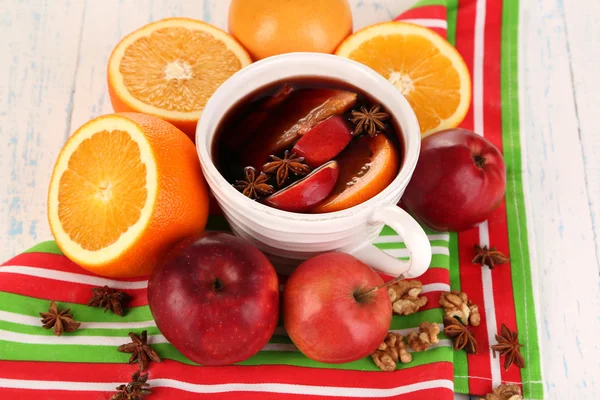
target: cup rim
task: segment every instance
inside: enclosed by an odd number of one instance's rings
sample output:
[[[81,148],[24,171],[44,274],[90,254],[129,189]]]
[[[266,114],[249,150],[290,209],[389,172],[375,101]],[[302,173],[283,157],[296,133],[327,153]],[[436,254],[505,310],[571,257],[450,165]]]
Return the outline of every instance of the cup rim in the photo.
[[[305,52],[297,52],[273,56],[253,63],[236,72],[219,87],[206,103],[196,127],[196,145],[203,172],[211,190],[216,191],[215,184],[223,193],[222,200],[238,208],[250,209],[261,214],[262,222],[283,223],[317,223],[350,218],[357,215],[370,212],[373,206],[394,193],[400,187],[405,188],[417,164],[421,142],[420,127],[414,111],[403,95],[388,81],[372,69],[362,64],[344,57],[329,54]],[[385,102],[376,96],[383,104],[393,102],[400,109],[384,107],[394,116],[401,128],[404,141],[404,160],[394,180],[385,188],[375,196],[355,206],[342,210],[328,213],[316,214],[297,213],[276,209],[249,199],[233,187],[221,174],[216,167],[211,156],[213,139],[219,124],[228,111],[241,99],[253,91],[270,83],[262,83],[251,90],[237,91],[235,89],[270,71],[279,69],[283,71],[270,82],[280,81],[287,78],[315,76],[340,80],[368,92],[368,88],[354,82],[348,76],[352,72],[363,75],[375,85],[379,85],[389,99]],[[320,73],[288,74],[284,72],[287,63],[295,64],[302,63],[313,66],[337,64],[341,76],[332,76]],[[401,119],[398,114],[403,114]]]

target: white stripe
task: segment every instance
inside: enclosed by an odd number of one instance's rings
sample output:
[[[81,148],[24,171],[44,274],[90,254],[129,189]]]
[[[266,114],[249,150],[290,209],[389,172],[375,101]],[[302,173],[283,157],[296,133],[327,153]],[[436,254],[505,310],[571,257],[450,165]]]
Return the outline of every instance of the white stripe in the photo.
[[[399,21],[411,23],[431,28],[447,29],[448,25],[447,24],[447,20],[443,19],[425,18],[418,18],[413,19],[402,19]]]
[[[75,283],[97,286],[109,286],[114,289],[145,289],[147,286],[148,280],[129,282],[96,277],[80,274],[26,266],[5,266],[0,268],[0,273],[15,273],[25,275]]]
[[[130,340],[123,336],[114,337],[108,336],[69,336],[65,335],[61,336],[27,334],[12,332],[4,330],[0,330],[0,340],[22,343],[33,344],[62,345],[80,345],[103,346],[118,346],[126,343]],[[152,344],[163,343],[168,343],[165,337],[157,333],[157,335],[148,335],[148,343]]]
[[[435,283],[431,284],[423,285],[423,288],[422,293],[425,293],[439,291],[450,291],[450,287],[448,284],[440,283]]]
[[[453,391],[454,387],[452,380],[441,379],[425,381],[392,388],[367,388],[320,386],[274,383],[254,383],[250,384],[242,383],[217,384],[211,385],[190,383],[172,379],[149,379],[150,387],[162,387],[178,389],[193,393],[257,392],[289,394],[315,395],[322,396],[364,398],[380,398],[391,397],[423,390],[441,388]],[[122,382],[108,383],[74,382],[4,379],[0,378],[0,387],[17,389],[83,391],[113,391]]]
[[[375,239],[374,243],[403,243],[402,237],[398,235],[383,235],[385,236],[380,236]],[[438,234],[431,234],[427,236],[430,241],[438,240],[439,241],[444,241],[448,242],[450,237],[449,233],[442,233]]]
[[[101,346],[119,346],[129,342],[129,338],[122,336],[115,337],[107,336],[65,336],[40,335],[17,333],[4,330],[0,330],[0,340],[19,343],[34,344],[57,345],[78,345]],[[267,343],[261,351],[298,351],[295,345],[287,343]],[[161,334],[148,335],[148,344],[168,343],[167,339]]]
[[[494,344],[497,342],[495,336],[497,329],[496,312],[493,291],[493,280],[491,271],[487,266],[482,269],[482,279],[484,302],[488,340],[489,344]],[[501,383],[500,360],[493,357],[491,348],[489,348],[490,358],[492,384],[494,388]],[[486,221],[480,225],[479,232],[479,240],[481,246],[489,246],[489,235],[488,222]]]
[[[408,249],[403,248],[405,249],[384,249],[383,251],[390,255],[394,257],[409,257],[410,255]],[[437,246],[431,246],[431,248],[432,254],[437,255],[445,255],[449,256],[449,250],[447,247]]]
[[[475,132],[482,136],[485,136],[484,127],[484,114],[483,110],[484,86],[485,27],[486,17],[486,0],[477,0],[476,7],[475,26],[474,49],[473,82],[473,100],[474,128]],[[496,343],[495,337],[496,331],[496,314],[493,293],[493,284],[491,270],[488,268],[482,268],[482,277],[484,304],[488,339],[490,344]],[[493,357],[490,349],[490,359],[492,383],[493,388],[501,383],[500,363],[499,359]],[[479,242],[480,246],[489,246],[489,233],[488,222],[486,221],[479,226]]]
[[[475,27],[474,48],[473,81],[473,101],[474,131],[483,136],[484,132],[483,115],[483,89],[484,45],[486,10],[486,0],[477,0],[476,7]]]
[[[156,325],[153,319],[148,321],[130,322],[82,322],[80,326],[79,330],[90,329],[139,329],[153,327],[157,326]],[[40,318],[31,316],[14,313],[0,310],[0,320],[8,322],[31,326],[41,326]]]

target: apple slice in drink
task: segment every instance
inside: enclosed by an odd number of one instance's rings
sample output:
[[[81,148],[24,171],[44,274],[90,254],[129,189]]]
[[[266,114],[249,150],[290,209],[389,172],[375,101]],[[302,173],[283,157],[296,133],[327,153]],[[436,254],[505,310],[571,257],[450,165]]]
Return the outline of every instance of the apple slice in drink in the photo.
[[[317,167],[332,159],[340,153],[348,144],[352,138],[352,131],[342,116],[336,115],[321,122],[312,128],[297,141],[292,150],[292,153],[296,153],[298,157],[304,157],[304,162],[308,165],[313,168]]]
[[[288,99],[270,114],[268,118],[246,144],[243,157],[244,165],[253,166],[258,169],[268,161],[269,155],[274,155],[280,153],[285,149],[289,149],[299,138],[320,122],[334,115],[343,113],[356,103],[357,93],[343,90],[319,88],[320,89],[299,89],[292,92]]]
[[[332,194],[310,211],[314,213],[322,213],[340,211],[357,205],[375,196],[389,185],[397,175],[400,163],[398,151],[392,142],[383,134],[378,134],[373,137],[367,135],[356,138],[335,158],[340,167],[338,182]]]
[[[338,177],[338,165],[336,161],[332,161],[316,169],[304,178],[277,192],[265,199],[266,204],[281,210],[293,212],[302,212],[307,210],[317,204],[330,195],[336,185]]]

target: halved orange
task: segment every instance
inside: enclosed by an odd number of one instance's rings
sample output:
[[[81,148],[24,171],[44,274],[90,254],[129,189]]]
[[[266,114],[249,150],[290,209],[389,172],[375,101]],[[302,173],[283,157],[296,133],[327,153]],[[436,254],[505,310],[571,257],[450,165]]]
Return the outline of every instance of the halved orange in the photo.
[[[394,21],[372,25],[357,32],[345,39],[336,50],[336,54],[362,63],[372,68],[395,86],[406,98],[411,105],[418,119],[422,134],[429,134],[439,130],[457,127],[465,117],[471,101],[471,81],[468,69],[462,57],[452,45],[431,29],[409,23]]]
[[[209,200],[207,185],[203,177],[194,145],[185,134],[171,124],[156,117],[134,113],[123,113],[98,117],[80,127],[69,139],[58,156],[51,179],[48,198],[48,213],[51,230],[59,247],[67,257],[84,268],[103,276],[126,277],[149,274],[158,260],[167,252],[170,246],[188,236],[202,232],[207,221]]]
[[[111,54],[108,65],[108,88],[113,107],[116,112],[129,111],[141,112],[159,117],[172,123],[194,139],[195,126],[208,99],[221,84],[238,70],[251,63],[250,57],[244,49],[232,36],[213,26],[197,20],[182,18],[169,18],[148,24],[123,38]]]
[[[313,209],[311,211],[315,213],[322,213],[338,211],[352,207],[372,198],[388,186],[397,175],[399,167],[399,155],[393,143],[383,134],[378,134],[373,137],[366,135],[354,139],[335,160],[339,166],[339,174],[336,186],[331,194]]]

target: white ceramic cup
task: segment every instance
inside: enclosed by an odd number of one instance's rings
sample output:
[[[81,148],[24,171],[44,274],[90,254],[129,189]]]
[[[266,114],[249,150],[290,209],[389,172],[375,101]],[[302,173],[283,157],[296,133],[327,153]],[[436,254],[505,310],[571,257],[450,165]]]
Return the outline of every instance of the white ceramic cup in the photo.
[[[349,253],[379,271],[396,276],[417,277],[425,272],[431,262],[431,247],[425,232],[414,219],[397,205],[410,179],[416,165],[420,148],[420,131],[417,119],[410,105],[397,89],[377,73],[362,64],[341,57],[316,53],[290,53],[264,59],[240,70],[218,88],[205,106],[196,130],[196,144],[204,176],[235,234],[250,241],[260,249],[271,259],[278,271],[288,273],[300,262],[323,252],[340,251]],[[397,176],[389,186],[372,198],[356,206],[340,211],[322,214],[303,214],[278,210],[248,199],[223,178],[212,161],[212,142],[220,122],[229,109],[245,96],[276,81],[282,81],[296,77],[321,77],[344,81],[368,93],[380,102],[399,124],[405,148],[403,162]],[[403,238],[410,256],[408,261],[398,260],[372,245],[385,223]]]

